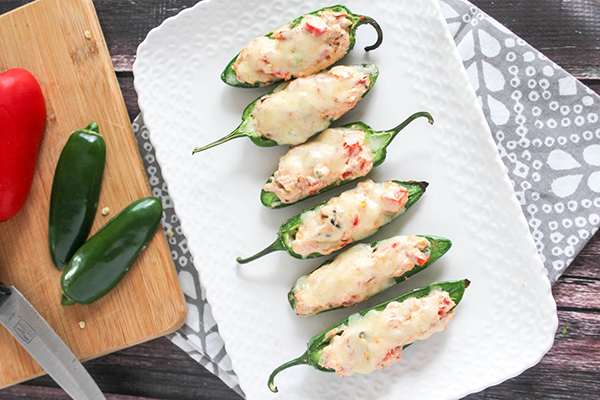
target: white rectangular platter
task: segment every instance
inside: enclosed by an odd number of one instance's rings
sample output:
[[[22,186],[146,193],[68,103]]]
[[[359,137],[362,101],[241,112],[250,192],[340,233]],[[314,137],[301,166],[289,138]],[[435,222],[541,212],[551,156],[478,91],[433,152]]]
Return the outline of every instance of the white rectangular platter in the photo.
[[[512,377],[538,362],[551,346],[557,325],[556,310],[544,269],[472,88],[435,0],[345,1],[352,12],[373,16],[384,29],[384,44],[368,55],[362,49],[376,39],[372,28],[359,27],[356,48],[341,63],[376,63],[380,69],[380,79],[362,102],[334,125],[361,120],[378,130],[390,129],[415,111],[430,111],[436,121],[433,127],[419,119],[402,132],[388,150],[388,160],[369,176],[374,180],[424,180],[430,183],[426,194],[415,206],[368,241],[385,238],[399,233],[431,234],[450,238],[455,244],[448,254],[426,271],[352,309],[336,311],[301,320],[292,311],[285,296],[300,275],[306,274],[326,259],[296,260],[284,253],[271,254],[248,265],[236,265],[235,257],[249,255],[271,244],[282,221],[329,196],[322,196],[283,210],[267,210],[258,199],[262,185],[275,170],[284,148],[260,148],[243,138],[192,156],[192,149],[222,137],[237,127],[244,107],[269,89],[241,89],[225,86],[219,75],[233,56],[252,39],[277,28],[300,15],[332,4],[318,0],[301,1],[265,0],[206,0],[170,19],[151,32],[139,49],[134,71],[139,102],[175,206],[233,366],[248,399],[394,399],[401,398],[450,399],[461,397]],[[277,365],[303,354],[310,337],[352,313],[432,282],[464,278],[472,282],[447,331],[407,348],[401,361],[384,371],[343,378],[304,366],[287,370],[278,377],[279,394],[268,392],[267,377]]]

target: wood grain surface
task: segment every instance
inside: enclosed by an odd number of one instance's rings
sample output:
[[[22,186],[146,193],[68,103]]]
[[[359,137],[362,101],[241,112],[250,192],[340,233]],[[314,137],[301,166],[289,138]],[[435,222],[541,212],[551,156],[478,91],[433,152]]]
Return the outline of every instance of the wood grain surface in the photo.
[[[600,292],[600,232],[594,236],[553,288],[558,308],[559,326],[553,347],[540,363],[517,377],[479,393],[468,396],[468,400],[556,400],[561,399],[594,400],[600,398]],[[470,0],[476,5],[501,22],[595,91],[600,93],[600,0]],[[240,400],[239,396],[164,337],[86,363],[85,365],[109,399],[195,399]],[[94,0],[130,117],[136,116],[139,111],[131,71],[136,48],[150,29],[160,24],[163,20],[196,3],[196,0]],[[65,399],[69,398],[47,377],[43,377],[0,391],[0,399]],[[0,14],[27,2],[23,0],[0,0]],[[566,326],[570,327],[565,334],[561,332]]]
[[[91,0],[41,0],[0,17],[0,70],[17,67],[25,68],[34,74],[40,83],[46,101],[48,117],[46,130],[39,154],[34,181],[26,205],[16,216],[0,225],[0,280],[19,289],[79,358],[89,359],[167,334],[180,327],[186,317],[186,307],[173,261],[163,232],[159,229],[147,248],[118,287],[103,298],[89,306],[61,306],[60,273],[52,264],[48,249],[48,214],[51,185],[58,157],[71,132],[94,121],[98,122],[107,146],[107,159],[98,210],[92,232],[97,230],[111,218],[100,215],[103,207],[110,207],[112,216],[133,201],[151,194],[129,118]],[[5,329],[0,329],[0,388],[39,375],[44,372],[31,357]],[[85,329],[80,328],[79,321],[85,322]]]

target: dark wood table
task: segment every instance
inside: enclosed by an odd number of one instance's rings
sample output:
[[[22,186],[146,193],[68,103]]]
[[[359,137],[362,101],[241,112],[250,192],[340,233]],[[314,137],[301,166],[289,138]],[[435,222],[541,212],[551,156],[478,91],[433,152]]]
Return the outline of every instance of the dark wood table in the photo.
[[[515,378],[467,398],[473,400],[512,399],[600,399],[600,232],[594,236],[553,288],[558,308],[559,326],[553,347],[539,364]],[[470,0],[476,5],[509,28],[596,92],[600,94],[600,0]],[[109,399],[193,399],[234,400],[241,398],[217,378],[164,337],[120,352],[87,362],[85,366]],[[151,29],[159,25],[163,20],[196,3],[196,0],[94,0],[131,119],[138,115],[137,97],[133,87],[132,67],[137,47]],[[67,395],[47,376],[0,391],[0,399],[68,399]],[[0,0],[0,13],[4,13],[28,2],[27,0]],[[561,333],[565,326],[571,327],[566,333]]]

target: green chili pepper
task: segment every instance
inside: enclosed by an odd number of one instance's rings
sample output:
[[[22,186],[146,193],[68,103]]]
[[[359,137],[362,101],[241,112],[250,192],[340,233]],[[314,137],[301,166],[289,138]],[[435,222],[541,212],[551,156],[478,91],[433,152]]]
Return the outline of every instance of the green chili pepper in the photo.
[[[63,296],[62,305],[70,305],[75,303],[89,304],[97,300],[109,292],[123,277],[154,235],[162,217],[162,205],[159,199],[155,197],[145,197],[130,204],[114,217],[94,235],[75,253],[61,277],[61,283]]]
[[[314,258],[323,256],[325,255],[317,252],[307,256],[303,256],[293,251],[292,244],[302,223],[302,217],[307,213],[325,206],[333,199],[329,199],[316,205],[289,219],[282,224],[278,233],[278,237],[275,242],[263,250],[252,256],[244,259],[238,257],[236,261],[241,264],[244,264],[255,260],[267,254],[277,251],[285,251],[293,257],[301,259]],[[415,181],[396,181],[392,181],[408,190],[408,200],[404,207],[398,212],[392,215],[382,226],[385,225],[401,215],[417,201],[425,192],[428,183]]]
[[[272,95],[278,92],[286,89],[290,82],[286,82],[279,85],[271,91],[260,97],[248,105],[245,109],[242,116],[242,121],[238,127],[230,134],[214,142],[202,147],[195,148],[192,154],[198,153],[236,138],[247,137],[256,145],[262,147],[270,147],[293,143],[281,143],[262,135],[255,128],[253,112],[257,104],[265,100]],[[379,73],[377,66],[370,64],[363,64],[361,65],[348,66],[356,69],[369,76],[369,86],[363,96],[366,95],[375,83]],[[330,119],[329,124],[335,121]],[[316,130],[313,135],[319,132]]]
[[[332,65],[353,49],[356,39],[355,35],[357,29],[360,25],[369,24],[376,30],[378,36],[375,44],[365,47],[365,51],[370,51],[379,47],[383,41],[383,34],[382,30],[376,21],[370,17],[351,13],[345,6],[339,5],[327,7],[301,16],[289,23],[289,28],[292,29],[301,23],[305,16],[310,15],[318,16],[321,12],[329,10],[335,12],[345,13],[347,18],[353,23],[349,28],[349,37],[350,43],[346,52],[340,57],[336,59],[332,58],[329,63],[325,67]],[[229,63],[221,75],[221,79],[227,84],[232,86],[244,88],[253,88],[267,86],[282,80],[282,79],[274,76],[272,80],[265,82],[249,83],[238,80],[237,74],[233,67],[241,53],[238,53]],[[311,75],[312,71],[306,71],[298,76],[291,76],[291,79],[304,76]],[[264,36],[272,40],[277,40],[272,31]]]
[[[435,283],[429,286],[414,290],[383,303],[354,314],[311,338],[307,345],[308,349],[303,355],[280,366],[273,371],[268,380],[268,387],[273,392],[278,392],[277,388],[274,384],[274,379],[277,374],[290,367],[297,365],[307,364],[320,371],[327,372],[334,372],[334,370],[321,366],[319,362],[322,354],[325,348],[331,341],[332,337],[343,332],[330,335],[328,333],[343,326],[348,326],[349,320],[358,316],[362,317],[372,310],[383,311],[390,302],[402,302],[410,298],[420,298],[428,296],[431,293],[437,291],[444,291],[448,293],[455,305],[459,304],[464,294],[465,290],[470,284],[469,280],[465,279],[458,281]],[[404,348],[408,347],[411,344],[406,344]]]
[[[444,255],[451,247],[453,243],[448,239],[434,236],[414,235],[416,236],[426,238],[430,245],[424,250],[424,254],[430,258],[422,265],[415,264],[413,268],[402,275],[390,278],[397,284],[406,280],[410,277],[424,270]],[[288,300],[295,313],[299,315],[296,305],[296,295],[300,280],[306,277],[301,277],[288,294]],[[305,317],[312,316],[322,312],[329,311],[340,308],[353,306],[360,302],[365,301],[376,293],[372,293],[370,297],[361,298],[359,301],[346,303],[339,307],[322,309],[310,315],[300,315]],[[325,267],[335,261],[343,253],[331,258],[310,273],[311,274],[320,269]],[[367,244],[370,248],[375,249],[380,243],[390,239],[385,239]],[[381,289],[384,290],[392,286],[388,284]]]
[[[427,112],[417,112],[410,116],[403,122],[391,130],[383,131],[375,131],[368,125],[362,122],[356,122],[344,125],[336,129],[358,130],[364,132],[366,143],[370,150],[373,157],[373,164],[372,169],[380,165],[385,161],[387,153],[387,148],[398,133],[414,120],[420,117],[424,117],[428,119],[429,123],[433,125],[434,121],[432,116]],[[369,171],[362,175],[352,178],[335,182],[321,189],[316,192],[289,203],[285,203],[279,198],[275,192],[261,190],[261,201],[264,206],[273,209],[283,208],[292,205],[343,185],[350,183],[367,175]],[[311,144],[309,142],[296,147],[306,146]],[[267,182],[268,184],[274,177],[274,173]],[[322,179],[322,177],[317,170],[317,176]]]
[[[52,186],[50,204],[48,237],[51,258],[57,269],[63,270],[75,252],[83,245],[89,234],[97,210],[105,162],[106,148],[103,138],[99,133],[98,123],[93,122],[84,128],[77,130],[71,134],[61,153],[55,172]]]

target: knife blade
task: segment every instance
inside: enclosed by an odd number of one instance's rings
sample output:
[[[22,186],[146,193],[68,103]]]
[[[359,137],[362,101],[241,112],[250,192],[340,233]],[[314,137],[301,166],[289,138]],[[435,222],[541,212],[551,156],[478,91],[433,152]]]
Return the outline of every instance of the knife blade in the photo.
[[[7,287],[0,283],[0,322],[30,354],[40,365],[74,400],[106,400],[101,391],[82,365],[66,345],[41,316],[17,289],[12,286]]]

